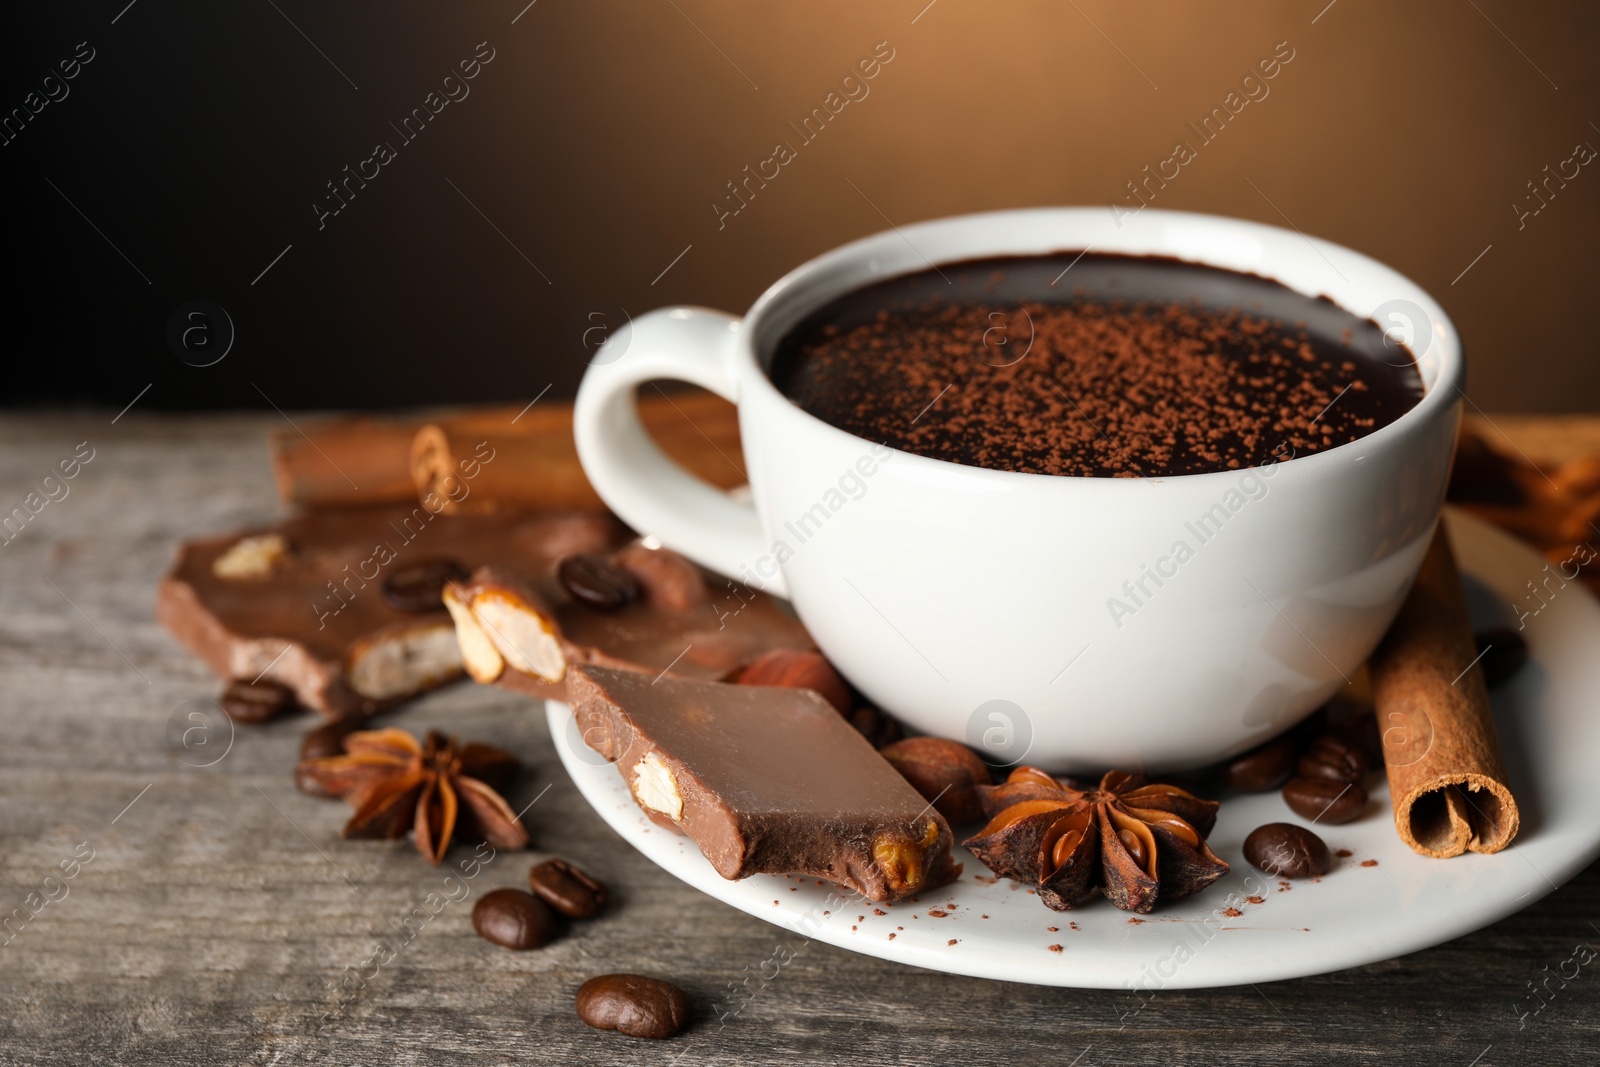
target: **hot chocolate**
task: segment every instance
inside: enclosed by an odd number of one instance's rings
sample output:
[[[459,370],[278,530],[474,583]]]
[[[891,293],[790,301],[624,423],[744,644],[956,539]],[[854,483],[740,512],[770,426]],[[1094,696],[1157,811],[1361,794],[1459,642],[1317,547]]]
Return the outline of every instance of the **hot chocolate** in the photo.
[[[978,467],[1042,474],[1099,477],[1159,477],[1245,468],[1344,445],[1386,426],[1418,402],[1424,390],[1414,358],[1376,325],[1322,298],[1306,296],[1269,279],[1168,258],[1068,252],[967,261],[890,279],[845,294],[808,316],[778,342],[770,375],[780,391],[801,408],[836,427],[907,452]]]

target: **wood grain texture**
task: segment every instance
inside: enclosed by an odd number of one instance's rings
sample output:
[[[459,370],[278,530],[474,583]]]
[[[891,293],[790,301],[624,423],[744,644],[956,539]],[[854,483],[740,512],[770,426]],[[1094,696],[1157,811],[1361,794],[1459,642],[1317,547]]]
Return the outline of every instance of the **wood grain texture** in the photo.
[[[471,901],[491,887],[522,885],[539,852],[498,856],[468,883],[470,897],[445,906],[407,938],[395,928],[446,882],[404,843],[340,842],[344,806],[298,795],[289,774],[306,718],[241,729],[213,766],[169,739],[168,722],[188,701],[214,697],[219,683],[150,619],[154,587],[178,539],[271,520],[278,514],[264,439],[279,417],[179,418],[94,413],[0,418],[0,511],[10,511],[55,461],[89,440],[96,458],[0,552],[0,720],[10,741],[0,751],[0,918],[21,907],[82,841],[95,851],[65,891],[0,943],[0,1063],[52,1064],[841,1063],[1263,1064],[1330,1064],[1375,1060],[1449,1066],[1589,1063],[1600,1044],[1600,962],[1564,984],[1555,978],[1537,1016],[1527,982],[1545,983],[1582,944],[1600,947],[1600,868],[1592,867],[1536,904],[1485,930],[1412,956],[1320,977],[1224,990],[1161,993],[1142,1008],[1130,993],[1043,989],[923,972],[804,941],[702,896],[642,859],[592,813],[561,770],[536,703],[493,689],[461,686],[430,696],[392,719],[411,730],[440,726],[517,751],[530,767],[509,795],[518,809],[548,789],[525,817],[537,845],[594,871],[614,888],[608,912],[541,951],[514,955],[477,939],[469,923]],[[573,1014],[572,997],[584,978],[617,969],[670,976],[697,999],[696,1023],[673,1042],[654,1046],[588,1030]],[[798,954],[733,1017],[741,986],[781,946]],[[400,949],[377,973],[363,965],[385,940]],[[352,992],[340,990],[352,967],[369,977]]]

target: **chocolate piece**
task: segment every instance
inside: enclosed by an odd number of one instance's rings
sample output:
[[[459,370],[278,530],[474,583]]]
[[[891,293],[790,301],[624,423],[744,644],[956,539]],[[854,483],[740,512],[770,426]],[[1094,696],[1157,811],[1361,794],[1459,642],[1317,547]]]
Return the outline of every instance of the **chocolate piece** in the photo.
[[[607,890],[604,884],[573,864],[558,858],[552,858],[534,866],[529,873],[530,889],[556,911],[571,919],[586,919],[594,917],[603,907],[607,898]]]
[[[548,906],[540,899],[527,892],[511,888],[501,888],[487,893],[476,902],[472,914],[472,923],[476,932],[486,940],[509,949],[521,951],[543,947],[555,937],[559,928],[558,920]]]
[[[692,1004],[684,991],[668,982],[642,975],[624,973],[599,976],[586,981],[577,993],[575,1005],[579,1018],[592,1028],[615,1031],[626,1036],[657,1040],[669,1038],[679,1032],[689,1019]]]
[[[1291,879],[1319,876],[1326,873],[1332,862],[1326,843],[1312,831],[1294,824],[1272,823],[1259,827],[1248,835],[1243,844],[1243,853],[1248,862],[1266,873]]]
[[[562,513],[485,517],[432,516],[425,508],[382,507],[313,513],[290,519],[274,529],[185,542],[160,588],[155,615],[175,636],[226,678],[262,678],[290,687],[300,702],[331,718],[375,712],[459,676],[461,665],[450,617],[441,607],[420,615],[398,610],[383,596],[383,579],[416,561],[449,557],[469,566],[512,562],[528,573],[545,576],[553,586],[555,561],[574,552],[604,551],[623,542],[626,531],[612,518],[598,514]],[[229,560],[219,575],[216,563]]]
[[[544,699],[564,700],[568,666],[585,663],[720,681],[773,648],[810,649],[812,642],[803,627],[772,597],[743,588],[719,598],[710,594],[702,572],[683,557],[664,549],[648,549],[636,542],[617,552],[611,562],[637,578],[643,596],[619,608],[602,610],[570,596],[559,581],[534,582],[516,567],[481,567],[469,581],[446,590],[445,603],[453,616],[468,673],[478,681]]]
[[[960,872],[950,857],[951,832],[945,821],[823,698],[807,690],[730,685],[583,665],[569,673],[568,690],[583,738],[619,768],[637,803],[655,822],[687,833],[722,877],[734,879],[757,873],[797,873],[830,880],[884,903],[948,883]]]
[[[811,314],[778,342],[771,379],[798,407],[847,433],[903,451],[971,466],[1054,475],[1110,477],[1179,475],[1259,466],[1345,444],[1392,423],[1421,399],[1424,385],[1411,354],[1376,325],[1323,298],[1304,295],[1266,278],[1162,257],[1073,251],[962,262],[895,277],[847,293]]]
[[[286,687],[270,681],[260,681],[252,682],[240,679],[228,682],[220,698],[219,704],[235,724],[258,725],[272,720],[292,706],[294,701],[293,693]]]

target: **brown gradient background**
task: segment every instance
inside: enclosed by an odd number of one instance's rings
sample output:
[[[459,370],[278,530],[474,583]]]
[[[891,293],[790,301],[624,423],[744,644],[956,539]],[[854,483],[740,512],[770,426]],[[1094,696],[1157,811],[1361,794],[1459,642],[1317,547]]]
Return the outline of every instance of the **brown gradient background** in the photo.
[[[585,364],[577,334],[588,311],[693,302],[739,311],[785,270],[842,242],[897,224],[963,212],[1050,204],[1108,204],[1182,138],[1200,149],[1154,204],[1292,225],[1390,262],[1440,298],[1468,340],[1471,398],[1488,411],[1600,409],[1600,371],[1591,319],[1600,242],[1600,168],[1588,166],[1520,233],[1512,204],[1582,140],[1600,147],[1596,62],[1600,9],[1586,4],[1295,2],[1205,5],[1043,0],[744,3],[731,0],[539,0],[511,24],[527,0],[463,5],[259,3],[167,6],[116,2],[39,15],[6,46],[3,106],[13,106],[51,63],[88,37],[100,56],[0,157],[18,215],[9,253],[32,268],[9,291],[14,346],[6,398],[16,404],[84,399],[119,406],[150,381],[149,407],[347,407],[571,395]],[[357,160],[483,39],[498,52],[471,87],[320,233],[311,206],[341,167]],[[163,328],[174,306],[199,296],[227,307],[239,332],[233,352],[217,367],[189,368],[167,351]],[[790,128],[883,40],[896,56],[814,142],[803,146]],[[1283,40],[1297,54],[1211,145],[1200,146],[1190,129]],[[711,204],[784,139],[799,155],[720,231]],[[42,179],[49,178],[152,280],[148,286]],[[254,286],[250,280],[289,243],[295,247]]]

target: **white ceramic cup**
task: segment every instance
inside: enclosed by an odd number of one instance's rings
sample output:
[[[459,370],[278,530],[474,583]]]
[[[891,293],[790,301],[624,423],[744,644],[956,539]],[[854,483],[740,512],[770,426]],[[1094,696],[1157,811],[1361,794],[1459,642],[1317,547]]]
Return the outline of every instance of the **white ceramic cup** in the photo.
[[[1286,728],[1328,698],[1360,667],[1397,611],[1422,558],[1441,508],[1460,411],[1463,359],[1455,329],[1439,305],[1414,283],[1376,261],[1329,242],[1253,222],[1148,209],[1119,221],[1103,208],[1054,208],[987,213],[926,222],[867,237],[820,256],[771,285],[742,319],[697,307],[662,308],[632,321],[599,351],[577,394],[574,434],[583,467],[604,501],[631,526],[728,577],[788,598],[822,650],[869,699],[916,729],[978,745],[994,760],[1079,772],[1114,767],[1159,770],[1200,766],[1243,750]],[[889,449],[842,431],[801,410],[778,392],[764,372],[779,339],[804,316],[837,296],[878,280],[964,259],[1080,250],[1168,256],[1265,276],[1379,322],[1416,352],[1426,391],[1422,401],[1392,424],[1352,443],[1252,470],[1140,479],[1060,477],[975,468]],[[635,389],[657,378],[694,382],[737,404],[750,497],[728,495],[689,475],[658,451],[636,418]],[[726,625],[739,625],[731,592]]]

